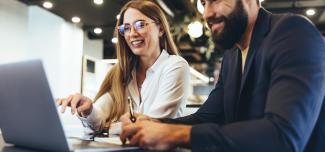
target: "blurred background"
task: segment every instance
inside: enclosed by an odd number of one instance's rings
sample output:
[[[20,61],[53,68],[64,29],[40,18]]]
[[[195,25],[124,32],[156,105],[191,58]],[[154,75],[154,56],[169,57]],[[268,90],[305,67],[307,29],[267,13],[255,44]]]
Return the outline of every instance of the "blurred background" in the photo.
[[[116,22],[119,17],[119,9],[129,0],[0,0],[0,64],[5,63],[33,59],[42,59],[53,94],[55,98],[63,97],[73,93],[80,92],[90,97],[94,97],[102,80],[109,69],[116,62],[115,58],[116,52],[114,46],[117,40],[113,35]],[[162,9],[168,18],[170,24],[173,37],[182,55],[190,64],[192,78],[191,83],[192,95],[189,99],[187,105],[188,109],[187,114],[194,112],[204,101],[213,87],[218,76],[222,59],[222,50],[217,50],[209,37],[211,35],[202,17],[203,8],[198,0],[154,0]],[[290,12],[305,16],[312,21],[322,34],[325,34],[325,0],[261,0],[262,7],[274,13],[279,13]]]

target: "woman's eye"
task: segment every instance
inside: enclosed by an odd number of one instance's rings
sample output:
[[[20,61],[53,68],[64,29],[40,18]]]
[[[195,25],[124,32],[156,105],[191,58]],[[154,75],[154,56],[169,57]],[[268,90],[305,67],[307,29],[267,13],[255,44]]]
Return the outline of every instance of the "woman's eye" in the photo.
[[[142,21],[138,21],[138,23],[137,21],[135,25],[137,29],[140,29],[144,27],[145,23]]]
[[[131,29],[130,26],[126,26],[128,25],[124,26],[124,31],[129,31]]]

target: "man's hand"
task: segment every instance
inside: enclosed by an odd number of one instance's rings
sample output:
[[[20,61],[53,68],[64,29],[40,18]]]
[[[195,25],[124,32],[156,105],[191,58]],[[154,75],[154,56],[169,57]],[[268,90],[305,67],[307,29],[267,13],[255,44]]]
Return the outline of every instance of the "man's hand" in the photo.
[[[168,150],[174,148],[178,146],[185,146],[189,145],[190,139],[191,126],[183,125],[175,125],[159,123],[145,120],[143,121],[138,121],[135,123],[131,123],[123,124],[122,131],[120,137],[123,144],[128,139],[131,145],[138,145],[144,149],[155,150]]]
[[[136,120],[138,121],[142,121],[146,120],[150,121],[159,122],[159,120],[154,118],[149,117],[149,116],[138,113],[135,113]],[[128,113],[126,113],[122,115],[119,120],[120,120],[120,123],[121,121],[123,125],[126,125],[132,123],[130,119],[130,114]]]

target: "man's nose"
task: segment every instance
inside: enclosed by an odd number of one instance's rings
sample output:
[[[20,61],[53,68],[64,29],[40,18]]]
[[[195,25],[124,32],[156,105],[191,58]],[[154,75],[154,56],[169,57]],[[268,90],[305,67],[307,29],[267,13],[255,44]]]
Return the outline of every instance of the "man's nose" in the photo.
[[[206,20],[211,17],[215,15],[213,7],[211,4],[206,4],[204,7],[203,18]]]

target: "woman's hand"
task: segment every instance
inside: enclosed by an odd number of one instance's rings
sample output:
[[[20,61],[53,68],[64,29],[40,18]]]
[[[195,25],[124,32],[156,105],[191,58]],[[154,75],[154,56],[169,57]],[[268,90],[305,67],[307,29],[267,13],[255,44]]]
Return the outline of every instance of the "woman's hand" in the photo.
[[[77,112],[80,116],[84,117],[88,116],[91,112],[93,107],[92,102],[92,100],[87,97],[84,96],[78,93],[77,94],[71,95],[66,98],[64,98],[56,100],[56,103],[61,106],[61,113],[64,113],[67,106],[71,107],[71,113],[74,114]]]

